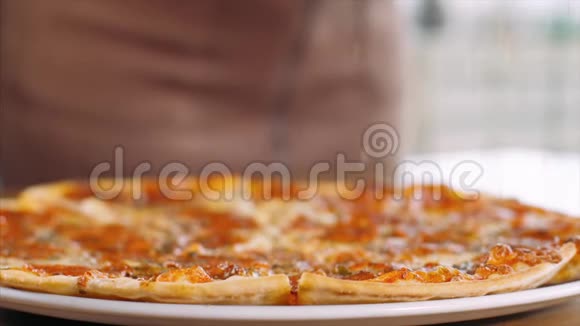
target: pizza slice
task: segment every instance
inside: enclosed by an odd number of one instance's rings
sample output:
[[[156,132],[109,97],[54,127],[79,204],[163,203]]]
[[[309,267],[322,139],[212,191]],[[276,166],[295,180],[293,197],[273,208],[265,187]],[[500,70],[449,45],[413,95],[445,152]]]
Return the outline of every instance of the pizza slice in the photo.
[[[372,303],[400,301],[412,301],[477,296],[522,290],[540,286],[555,276],[576,254],[575,244],[568,243],[558,248],[537,250],[500,245],[494,247],[486,254],[459,266],[452,267],[436,264],[427,265],[419,270],[402,267],[395,267],[390,270],[381,265],[378,272],[368,267],[361,270],[357,267],[342,265],[329,274],[308,272],[301,275],[297,285],[298,304],[327,304]]]
[[[227,304],[284,304],[288,302],[290,287],[289,278],[284,274],[275,272],[264,258],[263,251],[239,249],[248,241],[255,238],[257,224],[249,217],[230,214],[215,209],[188,204],[145,205],[135,206],[99,200],[100,209],[88,212],[78,208],[93,197],[86,196],[80,199],[59,194],[31,208],[27,203],[29,194],[25,195],[24,204],[3,208],[0,212],[1,231],[0,284],[29,290],[71,295],[164,302]],[[78,184],[67,184],[66,189],[75,188]],[[63,188],[62,183],[55,188]]]

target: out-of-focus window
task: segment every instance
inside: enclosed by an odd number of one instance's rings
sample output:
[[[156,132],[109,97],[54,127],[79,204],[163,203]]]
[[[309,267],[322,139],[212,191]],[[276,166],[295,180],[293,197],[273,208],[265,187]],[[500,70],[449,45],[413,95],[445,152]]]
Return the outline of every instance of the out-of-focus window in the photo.
[[[398,0],[397,4],[402,17],[402,40],[404,44],[404,61],[406,85],[405,104],[405,136],[411,152],[424,152],[503,147],[526,147],[553,150],[580,151],[580,0],[518,0],[470,1],[458,0],[432,1]]]

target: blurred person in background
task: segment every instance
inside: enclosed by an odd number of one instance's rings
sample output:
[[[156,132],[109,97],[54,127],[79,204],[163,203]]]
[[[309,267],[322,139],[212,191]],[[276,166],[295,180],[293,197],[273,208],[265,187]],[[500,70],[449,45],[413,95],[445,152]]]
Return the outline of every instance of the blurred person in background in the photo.
[[[1,87],[2,179],[9,187],[64,178],[86,178],[98,162],[112,161],[115,146],[120,145],[125,149],[125,171],[143,161],[151,161],[154,171],[167,162],[178,161],[187,165],[194,174],[211,161],[223,161],[235,172],[255,161],[283,161],[295,176],[305,175],[314,162],[325,160],[334,162],[337,152],[345,153],[348,159],[361,160],[361,137],[366,127],[380,120],[397,126],[399,91],[395,15],[390,1],[334,1],[258,0],[244,1],[106,0],[1,0]]]

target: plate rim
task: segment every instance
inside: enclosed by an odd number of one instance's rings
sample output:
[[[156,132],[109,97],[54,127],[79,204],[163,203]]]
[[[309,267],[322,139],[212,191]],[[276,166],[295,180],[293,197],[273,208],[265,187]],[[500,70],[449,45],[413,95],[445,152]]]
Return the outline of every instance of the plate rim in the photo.
[[[15,309],[14,307],[49,308],[81,313],[104,313],[109,315],[138,317],[139,318],[187,319],[194,320],[198,319],[220,321],[285,321],[355,319],[362,318],[384,318],[426,316],[437,314],[463,313],[528,305],[567,300],[580,296],[580,280],[567,283],[528,290],[474,297],[422,301],[367,304],[294,306],[210,305],[203,305],[125,301],[78,297],[28,291],[4,287],[0,287],[0,307]]]

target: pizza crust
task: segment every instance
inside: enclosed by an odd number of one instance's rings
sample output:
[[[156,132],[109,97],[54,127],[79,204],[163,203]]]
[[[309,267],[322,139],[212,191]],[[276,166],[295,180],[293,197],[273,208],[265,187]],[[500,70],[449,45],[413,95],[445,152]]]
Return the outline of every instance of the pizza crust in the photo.
[[[0,285],[40,292],[44,292],[56,294],[69,295],[79,295],[77,281],[78,277],[74,276],[54,275],[56,276],[39,276],[33,273],[27,271],[7,269],[9,270],[0,270]]]
[[[172,303],[207,304],[236,304],[265,305],[288,304],[290,289],[289,278],[285,275],[273,275],[271,276],[252,278],[235,276],[223,281],[217,281],[205,283],[171,282],[144,282],[125,277],[112,279],[90,279],[82,289],[86,294],[101,296],[111,296],[125,299]]]
[[[338,304],[371,303],[410,301],[478,296],[515,291],[533,288],[541,285],[549,280],[573,258],[576,253],[575,244],[567,243],[560,250],[563,259],[557,264],[545,263],[534,266],[522,271],[507,275],[484,280],[448,282],[444,283],[420,283],[414,282],[382,283],[370,281],[362,281],[342,280],[311,273],[304,273],[298,282],[298,304]]]
[[[0,209],[9,210],[16,210],[19,208],[19,204],[17,200],[13,198],[0,198]]]
[[[551,285],[564,283],[579,280],[580,278],[580,252],[577,251],[576,255],[546,284]]]
[[[0,270],[0,285],[34,291],[66,295],[97,297],[172,303],[207,304],[233,304],[266,305],[288,304],[290,292],[290,283],[287,275],[275,275],[255,278],[234,276],[226,280],[203,283],[175,282],[153,282],[141,281],[126,277],[112,278],[91,278],[84,282],[79,279],[82,277],[61,275],[51,276],[40,276],[27,271],[17,270]]]
[[[21,209],[34,211],[37,212],[45,210],[48,206],[55,206],[76,211],[78,210],[78,205],[72,201],[65,198],[65,194],[70,190],[75,188],[80,183],[73,181],[62,181],[53,183],[36,185],[27,188],[19,194],[17,200]]]

